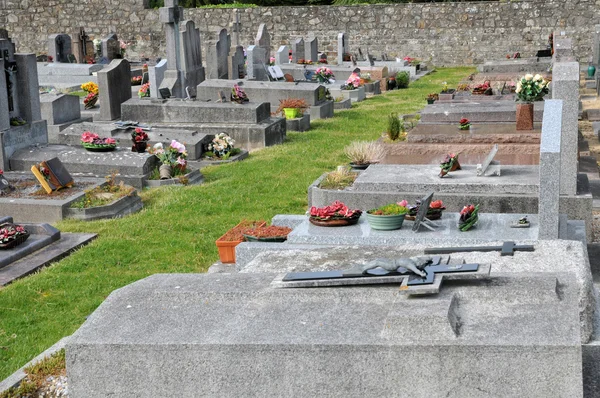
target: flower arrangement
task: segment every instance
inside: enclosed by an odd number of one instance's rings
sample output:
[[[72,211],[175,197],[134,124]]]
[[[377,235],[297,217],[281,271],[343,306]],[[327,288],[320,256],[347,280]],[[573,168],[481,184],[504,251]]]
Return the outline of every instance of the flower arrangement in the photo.
[[[47,57],[47,62],[53,62],[53,58],[54,60],[53,56],[49,55]]]
[[[5,223],[0,226],[0,247],[5,249],[13,247],[24,242],[29,236],[29,232],[21,225],[9,223]]]
[[[408,213],[408,208],[397,203],[394,203],[382,206],[375,209],[368,210],[367,213],[373,215],[399,215]]]
[[[172,140],[169,146],[165,149],[162,143],[158,143],[153,146],[148,152],[158,157],[161,163],[161,164],[185,170],[187,163],[186,159],[188,154],[187,153],[185,145],[175,140]]]
[[[112,138],[100,138],[98,134],[89,131],[85,131],[81,136],[80,140],[83,147],[87,149],[112,149],[116,148],[117,144],[116,140]]]
[[[240,104],[249,102],[249,100],[246,94],[243,89],[236,84],[235,84],[231,92],[231,101]]]
[[[438,100],[439,100],[439,94],[437,93],[429,93],[426,98],[427,102],[431,104]]]
[[[461,118],[461,120],[459,122],[459,129],[462,130],[469,130],[471,126],[471,122],[466,118]]]
[[[85,91],[87,94],[83,102],[86,109],[90,109],[94,107],[97,102],[98,98],[98,92],[99,94],[98,85],[95,83],[90,81],[81,85],[81,89]]]
[[[95,39],[94,38],[93,43],[95,50],[96,54],[100,55],[102,51],[101,49],[101,45],[102,43],[100,39]]]
[[[135,76],[131,78],[131,84],[134,85],[141,85],[142,79],[143,79],[142,76]]]
[[[470,91],[470,87],[469,84],[463,83],[464,84],[459,84],[458,83],[456,91],[461,92]]]
[[[358,219],[362,213],[362,211],[357,209],[353,210],[349,209],[345,204],[339,201],[334,201],[331,205],[319,208],[314,206],[310,208],[309,213],[311,219],[316,220],[322,221],[335,220],[339,220]]]
[[[446,82],[442,82],[442,88],[441,93],[448,93],[449,89],[448,83]]]
[[[359,88],[361,85],[361,80],[360,76],[356,73],[352,73],[349,77],[347,81],[345,83],[341,88],[344,90],[353,90]]]
[[[371,77],[370,73],[361,73],[360,76],[361,80],[363,84],[365,83],[369,83],[373,82],[373,81]]]
[[[125,41],[121,40],[119,40],[121,56],[124,57],[127,49],[128,45]]]
[[[516,100],[526,103],[530,103],[534,101],[539,101],[543,99],[544,95],[548,94],[549,90],[548,88],[549,82],[544,79],[541,75],[537,74],[534,76],[531,74],[525,74],[517,83],[515,93],[516,91]]]
[[[307,65],[312,65],[313,63],[313,61],[311,60],[307,60],[300,58],[297,62],[298,64]]]
[[[477,95],[491,95],[493,94],[493,90],[492,90],[490,81],[486,81],[482,84],[479,84],[474,86],[472,90],[472,94]]]
[[[243,231],[243,235],[246,241],[251,241],[282,242],[287,240],[287,236],[292,230],[291,228],[272,225],[270,226],[260,226],[247,229]]]
[[[146,83],[142,85],[138,91],[138,96],[140,99],[145,97],[149,97],[150,95],[150,83]]]
[[[10,125],[13,126],[18,126],[27,124],[27,122],[23,119],[21,117],[17,116],[18,117],[11,117],[10,120]]]
[[[208,151],[212,152],[216,157],[221,158],[225,158],[231,153],[234,148],[235,141],[226,133],[218,133],[213,139],[207,146]]]
[[[276,61],[275,57],[270,57],[269,61],[269,65],[272,66],[276,65],[275,64],[275,60]]]
[[[146,132],[144,132],[142,128],[138,127],[136,128],[135,128],[134,132],[131,133],[132,141],[136,143],[141,142],[148,142],[149,138]]]
[[[452,171],[459,170],[461,169],[458,160],[458,156],[459,155],[450,153],[446,155],[444,159],[440,164],[441,171],[439,176],[442,177]]]
[[[279,100],[280,104],[275,113],[276,114],[280,114],[285,115],[285,109],[297,109],[296,116],[303,114],[305,109],[309,107],[308,103],[303,99],[295,98],[288,98],[281,100]]]
[[[319,82],[329,83],[331,78],[332,79],[335,77],[331,69],[327,67],[320,67],[316,69],[315,76]]]
[[[408,62],[411,66],[415,66],[420,64],[421,62],[419,59],[410,57],[406,56],[408,57],[404,57],[403,60]]]
[[[442,200],[437,200],[431,202],[427,211],[426,216],[428,219],[433,220],[441,218],[443,210],[447,209],[444,205]],[[416,217],[417,214],[421,206],[421,201],[417,200],[415,205],[409,205],[406,200],[401,201],[403,202],[398,202],[398,204],[406,207],[409,209],[408,216],[411,217]]]
[[[465,232],[477,224],[478,218],[479,204],[477,205],[470,204],[463,207],[460,213],[460,219],[459,217],[458,227],[460,231]]]
[[[407,63],[411,63],[416,59],[408,56],[407,56],[403,58],[403,60],[409,62]]]

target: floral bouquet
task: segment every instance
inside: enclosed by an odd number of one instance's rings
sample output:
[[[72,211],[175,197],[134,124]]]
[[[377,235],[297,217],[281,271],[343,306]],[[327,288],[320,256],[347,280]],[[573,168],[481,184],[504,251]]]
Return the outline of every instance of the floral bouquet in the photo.
[[[330,83],[330,79],[332,79],[335,77],[331,69],[327,67],[320,67],[316,69],[315,75],[318,81],[322,83]]]
[[[444,205],[442,200],[437,200],[431,202],[427,211],[426,217],[431,220],[435,220],[441,218],[443,210],[447,209]],[[404,201],[397,203],[409,209],[408,216],[412,217],[416,217],[421,205],[421,201],[417,200],[415,205],[409,205],[405,199]]]
[[[474,226],[475,226],[478,221],[478,217],[479,205],[474,205],[470,204],[472,205],[467,205],[461,210],[458,224],[458,228],[463,232],[467,231]]]
[[[462,130],[469,130],[471,126],[471,122],[466,118],[461,118],[461,120],[459,122],[459,129]]]
[[[314,206],[309,209],[310,221],[314,223],[313,221],[317,221],[316,225],[320,221],[325,221],[342,220],[348,222],[347,225],[351,223],[356,223],[362,214],[362,211],[357,209],[353,210],[349,209],[345,204],[339,201],[334,201],[331,205],[319,208]]]
[[[162,165],[168,165],[175,168],[179,168],[185,170],[187,163],[187,153],[185,145],[175,140],[172,140],[169,146],[165,149],[161,143],[157,143],[148,152],[158,157]]]
[[[359,88],[361,84],[361,79],[359,75],[355,73],[352,73],[346,82],[341,88],[344,90],[353,90]]]
[[[224,133],[218,133],[214,138],[208,145],[207,149],[213,153],[216,157],[221,158],[226,157],[233,149],[235,142],[228,134]]]
[[[440,164],[441,171],[439,176],[442,177],[452,171],[459,170],[461,169],[458,159],[458,154],[454,154],[450,153],[452,154],[447,154],[443,161]]]
[[[275,57],[270,57],[269,64],[270,66],[274,66],[275,65],[275,61],[276,61]]]
[[[474,86],[472,90],[472,94],[477,95],[491,95],[493,94],[493,90],[492,90],[490,81],[486,81],[482,84],[479,84]]]
[[[98,92],[99,94],[98,85],[95,83],[90,81],[81,85],[81,89],[85,91],[87,94],[83,102],[84,102],[85,109],[90,109],[94,107],[98,100]]]
[[[26,241],[29,236],[29,232],[21,225],[9,223],[5,223],[0,226],[0,249],[8,249],[16,246]]]
[[[249,100],[246,94],[243,89],[236,84],[235,84],[231,92],[231,101],[240,104],[249,102]]]
[[[134,143],[143,142],[148,142],[149,138],[146,132],[144,132],[142,128],[138,127],[131,133],[132,140]]]
[[[122,40],[119,40],[120,48],[120,52],[122,57],[125,57],[126,49],[127,51],[127,46],[128,46],[126,42]]]
[[[150,83],[146,83],[142,85],[138,92],[138,96],[140,99],[145,97],[149,97],[150,95]]]
[[[100,138],[98,134],[89,131],[85,131],[81,136],[81,143],[84,148],[90,150],[112,150],[116,148],[117,144],[116,140],[112,138]]]
[[[142,81],[142,76],[135,76],[131,78],[131,84],[134,85],[141,85]]]
[[[516,91],[516,100],[526,103],[530,103],[535,101],[539,101],[543,99],[544,95],[548,94],[549,90],[548,86],[549,82],[542,77],[541,75],[537,74],[534,76],[531,74],[525,74],[517,83],[515,93]]]

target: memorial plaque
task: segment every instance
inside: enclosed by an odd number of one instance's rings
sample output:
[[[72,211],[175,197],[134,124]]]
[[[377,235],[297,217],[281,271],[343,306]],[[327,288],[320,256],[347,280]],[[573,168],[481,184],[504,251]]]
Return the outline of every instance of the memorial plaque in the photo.
[[[415,218],[412,229],[415,232],[419,231],[420,227],[423,226],[433,231],[432,227],[436,224],[431,225],[427,224],[427,220],[426,216],[433,197],[433,193],[431,193],[422,199],[420,204],[419,209]]]
[[[49,160],[42,162],[38,165],[35,165],[30,168],[32,172],[38,180],[46,192],[49,194],[53,191],[55,191],[65,187],[71,187],[74,183],[73,178],[58,158],[53,158]]]
[[[488,169],[492,163],[495,156],[498,150],[498,146],[496,143],[492,148],[490,152],[487,156],[482,164],[477,166],[477,176],[485,176],[485,174]],[[499,164],[498,163],[494,163],[494,165],[498,165],[493,171],[492,175],[495,174],[499,176],[500,175]]]

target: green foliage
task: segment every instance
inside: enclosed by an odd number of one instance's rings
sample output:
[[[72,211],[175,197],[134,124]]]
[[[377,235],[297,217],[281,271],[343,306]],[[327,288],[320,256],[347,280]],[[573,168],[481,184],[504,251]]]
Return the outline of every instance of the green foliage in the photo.
[[[516,100],[524,102],[528,102],[541,101],[546,94],[548,94],[549,90],[548,86],[549,82],[545,80],[542,76],[538,74],[534,76],[528,73],[527,75],[523,76],[519,82],[517,82],[516,93]]]
[[[49,376],[56,376],[63,373],[66,369],[65,350],[62,349],[39,362],[36,363],[24,369],[27,377],[20,383],[18,387],[14,387],[4,392],[0,392],[0,398],[18,398],[28,396],[32,396],[41,386],[47,378]]]
[[[396,75],[396,84],[399,89],[406,88],[408,88],[410,80],[410,76],[409,72],[403,71],[402,72],[398,72]]]
[[[393,203],[374,209],[368,211],[369,214],[380,215],[397,215],[404,214],[408,213],[408,209],[405,207],[395,203]]]
[[[438,89],[443,80],[454,86],[473,72],[475,68],[452,68],[438,70],[412,83],[409,89],[392,91],[355,104],[352,109],[336,112],[334,118],[317,120],[311,123],[311,130],[302,133],[288,132],[285,143],[252,152],[246,160],[202,169],[205,181],[202,185],[171,186],[140,191],[145,207],[139,212],[122,218],[91,221],[63,220],[56,225],[61,232],[98,233],[97,239],[64,259],[34,274],[16,281],[0,289],[0,380],[4,378],[65,336],[72,334],[112,291],[156,273],[202,273],[219,258],[214,241],[243,219],[270,219],[277,214],[303,214],[307,208],[307,187],[323,174],[346,162],[344,148],[354,140],[377,140],[388,124],[386,118],[392,111],[404,114],[415,113],[424,106],[423,97]]]
[[[333,189],[340,190],[352,185],[357,176],[357,174],[350,171],[349,167],[340,166],[334,171],[329,173],[322,181],[319,186],[320,188],[325,189]]]
[[[397,114],[395,113],[391,113],[388,117],[388,122],[387,133],[388,137],[391,141],[395,141],[399,139],[401,130],[402,128],[402,124]]]

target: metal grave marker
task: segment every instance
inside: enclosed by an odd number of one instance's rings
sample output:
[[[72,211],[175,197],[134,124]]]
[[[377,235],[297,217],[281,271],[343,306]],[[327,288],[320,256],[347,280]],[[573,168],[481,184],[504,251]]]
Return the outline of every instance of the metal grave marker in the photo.
[[[422,226],[432,231],[434,231],[436,227],[439,227],[439,225],[434,223],[426,217],[427,213],[433,197],[433,193],[431,193],[421,200],[421,201],[412,229],[414,232],[418,232],[421,226]]]
[[[498,146],[496,143],[492,148],[490,152],[487,156],[482,164],[477,164],[477,176],[491,176],[493,175],[500,176],[500,162],[493,160],[498,150]],[[488,172],[488,174],[485,173]]]

